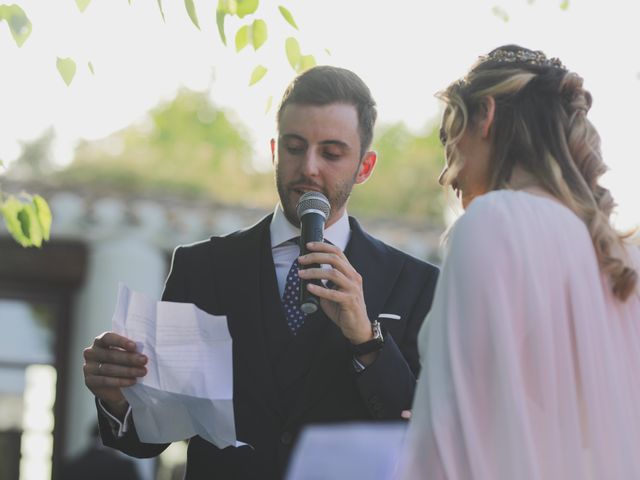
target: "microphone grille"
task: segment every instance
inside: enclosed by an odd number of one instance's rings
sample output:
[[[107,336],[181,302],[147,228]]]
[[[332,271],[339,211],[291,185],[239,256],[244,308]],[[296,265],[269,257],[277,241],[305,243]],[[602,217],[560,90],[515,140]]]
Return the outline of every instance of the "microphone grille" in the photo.
[[[319,192],[310,191],[303,194],[298,201],[297,210],[298,217],[300,218],[310,211],[318,211],[322,213],[326,219],[328,218],[331,208],[328,200],[325,195]]]

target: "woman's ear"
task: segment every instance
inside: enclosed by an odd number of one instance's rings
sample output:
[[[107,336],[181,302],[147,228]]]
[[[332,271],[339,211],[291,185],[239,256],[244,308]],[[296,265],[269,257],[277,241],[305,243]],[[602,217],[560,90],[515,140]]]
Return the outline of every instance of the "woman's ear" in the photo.
[[[495,110],[495,100],[492,96],[488,96],[483,100],[482,109],[483,116],[480,122],[480,127],[482,135],[482,138],[488,138],[494,118]]]

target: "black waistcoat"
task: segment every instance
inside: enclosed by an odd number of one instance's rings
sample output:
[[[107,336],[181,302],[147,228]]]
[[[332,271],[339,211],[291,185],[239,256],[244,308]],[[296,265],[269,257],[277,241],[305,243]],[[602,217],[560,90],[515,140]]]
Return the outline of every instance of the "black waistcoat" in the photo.
[[[261,309],[268,354],[278,397],[278,403],[281,417],[286,420],[290,415],[303,390],[305,380],[313,359],[314,353],[317,346],[317,340],[330,321],[326,316],[319,311],[306,317],[304,324],[297,334],[293,335],[288,326],[278,288],[271,248],[267,244],[261,255],[261,277],[263,281],[261,292]]]

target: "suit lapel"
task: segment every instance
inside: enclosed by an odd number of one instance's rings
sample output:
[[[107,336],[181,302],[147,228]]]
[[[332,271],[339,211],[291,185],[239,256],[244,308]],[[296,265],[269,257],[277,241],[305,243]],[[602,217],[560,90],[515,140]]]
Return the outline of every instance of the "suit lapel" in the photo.
[[[228,236],[215,239],[216,245],[214,249],[217,258],[214,268],[227,276],[219,279],[218,286],[224,294],[223,304],[228,316],[230,333],[233,339],[234,373],[234,382],[238,383],[233,390],[241,383],[241,387],[267,403],[271,408],[277,412],[276,392],[264,334],[264,322],[260,308],[261,291],[263,280],[261,276],[261,258],[265,241],[270,243],[269,228],[271,216],[267,216],[257,224],[246,230]]]
[[[404,262],[398,260],[399,256],[387,246],[365,233],[355,219],[350,217],[350,223],[352,234],[350,241],[345,250],[345,254],[353,267],[363,277],[363,287],[365,304],[367,308],[367,312],[370,320],[376,319],[381,312],[392,289],[396,283],[403,266]]]
[[[375,319],[382,310],[401,270],[403,262],[398,261],[388,247],[365,233],[355,219],[350,216],[351,238],[344,252],[353,267],[363,277],[363,291],[369,319]],[[323,393],[337,371],[349,367],[344,364],[352,359],[348,342],[339,329],[331,320],[325,317],[328,324],[318,336],[311,368],[309,372],[301,402],[296,406],[289,419],[290,422],[295,422],[317,401],[321,401]]]

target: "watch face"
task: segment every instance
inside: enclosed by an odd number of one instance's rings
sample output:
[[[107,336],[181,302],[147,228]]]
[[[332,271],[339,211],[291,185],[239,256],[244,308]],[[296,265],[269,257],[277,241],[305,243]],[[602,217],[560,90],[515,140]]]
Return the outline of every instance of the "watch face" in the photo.
[[[378,339],[382,340],[382,335],[380,323],[376,320],[377,321],[374,321],[372,325],[374,337],[374,340]]]

